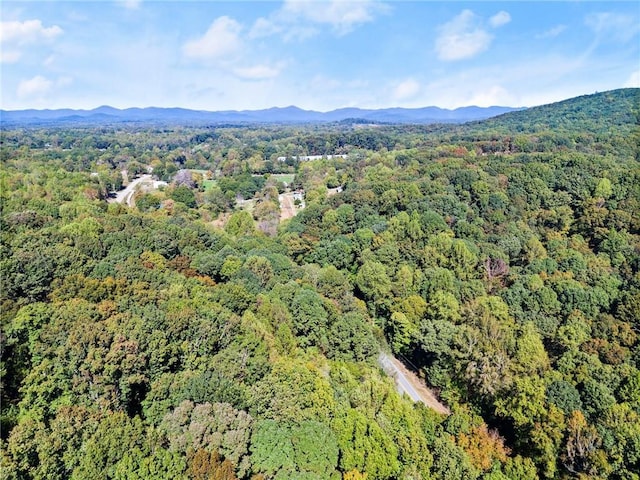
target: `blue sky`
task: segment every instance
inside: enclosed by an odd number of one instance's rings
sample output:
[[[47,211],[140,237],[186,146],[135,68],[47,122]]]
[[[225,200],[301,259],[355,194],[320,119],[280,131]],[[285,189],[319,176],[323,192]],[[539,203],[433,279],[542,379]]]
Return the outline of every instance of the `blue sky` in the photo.
[[[291,105],[323,111],[344,107],[368,108],[438,106],[448,108],[472,105],[534,106],[580,95],[624,87],[640,87],[640,2],[634,1],[507,2],[360,1],[153,1],[141,0],[45,2],[5,1],[0,2],[1,109],[46,108],[93,108],[104,104],[116,107],[176,106],[204,110],[256,109]]]

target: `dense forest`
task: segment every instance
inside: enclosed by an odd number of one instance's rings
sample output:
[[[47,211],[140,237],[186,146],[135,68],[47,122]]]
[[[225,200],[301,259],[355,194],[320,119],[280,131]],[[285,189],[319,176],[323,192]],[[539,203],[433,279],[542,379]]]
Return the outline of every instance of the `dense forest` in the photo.
[[[640,479],[640,89],[625,89],[591,95],[462,125],[375,125],[354,121],[320,125],[214,125],[206,127],[141,124],[5,127],[1,129],[0,214],[1,424],[0,463],[3,479],[510,479]],[[400,394],[376,361],[381,350],[399,357],[435,391],[452,413],[444,416]],[[144,173],[164,182],[134,192],[132,205],[115,201],[115,193]],[[282,219],[281,193],[304,192],[293,218]],[[301,155],[344,156],[301,161]]]

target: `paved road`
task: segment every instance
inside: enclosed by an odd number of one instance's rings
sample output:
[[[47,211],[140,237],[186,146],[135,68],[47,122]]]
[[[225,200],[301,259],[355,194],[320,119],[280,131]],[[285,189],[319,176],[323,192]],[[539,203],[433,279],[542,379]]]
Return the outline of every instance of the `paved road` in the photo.
[[[109,200],[114,203],[125,203],[129,206],[133,206],[133,195],[137,186],[141,183],[146,181],[150,181],[152,176],[149,174],[145,174],[131,181],[125,189],[118,192],[115,198]]]
[[[399,393],[406,394],[415,402],[421,402],[440,413],[446,414],[450,413],[449,409],[444,405],[438,401],[434,394],[429,390],[417,376],[406,369],[402,363],[393,357],[385,353],[381,352],[378,357],[378,361],[383,370],[394,379]]]

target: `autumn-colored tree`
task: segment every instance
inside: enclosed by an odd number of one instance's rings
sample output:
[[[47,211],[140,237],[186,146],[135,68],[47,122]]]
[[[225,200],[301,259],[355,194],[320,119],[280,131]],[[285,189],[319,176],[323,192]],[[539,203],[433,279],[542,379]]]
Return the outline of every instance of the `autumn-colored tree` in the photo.
[[[460,433],[458,440],[458,444],[466,451],[475,467],[483,471],[488,471],[496,462],[505,463],[510,450],[504,444],[504,439],[494,430],[489,430],[486,424],[481,425],[472,427],[468,433]]]
[[[193,480],[237,480],[232,463],[228,460],[222,460],[218,452],[214,451],[212,452],[205,450],[196,450],[191,456],[189,460],[188,473],[188,477]]]

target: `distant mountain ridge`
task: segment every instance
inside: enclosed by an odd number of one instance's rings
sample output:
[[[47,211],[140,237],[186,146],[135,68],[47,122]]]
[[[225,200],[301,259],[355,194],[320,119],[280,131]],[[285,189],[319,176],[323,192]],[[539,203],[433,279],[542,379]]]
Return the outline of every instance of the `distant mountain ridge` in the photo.
[[[459,108],[451,110],[432,106],[420,108],[396,108],[374,109],[345,108],[324,112],[305,110],[295,106],[273,108],[258,110],[237,110],[215,111],[193,110],[181,108],[163,108],[155,107],[119,109],[108,106],[102,106],[91,110],[58,109],[52,110],[0,110],[0,120],[3,124],[80,123],[145,122],[222,123],[323,123],[344,121],[350,119],[367,121],[374,123],[424,124],[429,123],[462,123],[475,120],[482,120],[506,113],[523,109],[510,107],[494,106],[485,108],[473,106]]]

